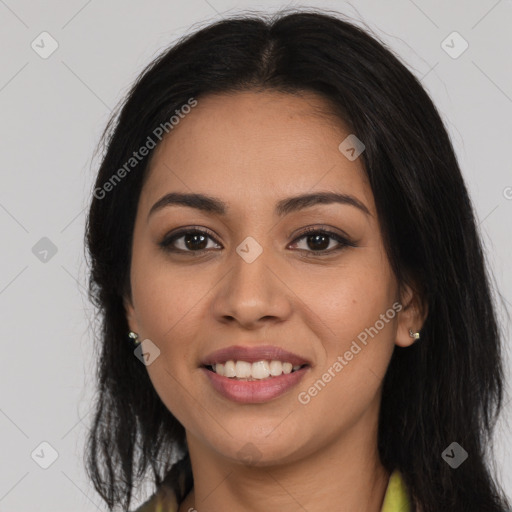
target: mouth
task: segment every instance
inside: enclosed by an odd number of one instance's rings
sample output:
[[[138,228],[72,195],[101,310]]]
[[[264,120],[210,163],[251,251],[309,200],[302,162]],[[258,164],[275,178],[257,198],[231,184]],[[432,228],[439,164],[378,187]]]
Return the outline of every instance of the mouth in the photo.
[[[306,373],[311,370],[312,363],[303,357],[273,345],[257,345],[252,347],[236,345],[212,352],[201,361],[200,369],[213,389],[217,394],[234,402],[249,404],[257,404],[277,399],[299,383]]]
[[[200,368],[215,391],[229,400],[240,403],[261,403],[273,400],[284,394],[297,384],[312,367],[312,363],[302,357],[274,346],[260,346],[254,347],[232,346],[212,353],[201,362]]]

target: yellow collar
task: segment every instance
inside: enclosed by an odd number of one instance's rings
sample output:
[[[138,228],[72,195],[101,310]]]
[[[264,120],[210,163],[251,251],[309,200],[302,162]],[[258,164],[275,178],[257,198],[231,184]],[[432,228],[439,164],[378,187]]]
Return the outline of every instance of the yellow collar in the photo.
[[[406,487],[401,474],[396,468],[391,474],[386,491],[382,507],[381,512],[410,512],[411,506]]]

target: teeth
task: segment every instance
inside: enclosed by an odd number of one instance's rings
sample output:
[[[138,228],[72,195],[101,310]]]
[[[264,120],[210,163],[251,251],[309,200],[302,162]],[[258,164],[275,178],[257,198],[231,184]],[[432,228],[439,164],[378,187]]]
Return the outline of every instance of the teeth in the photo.
[[[252,363],[251,374],[253,378],[258,379],[264,379],[269,377],[270,373],[270,366],[268,361],[260,361]]]
[[[234,361],[230,360],[231,361],[227,361],[224,365],[224,373],[223,375],[227,377],[236,377],[236,374],[235,365]]]
[[[288,362],[286,362],[282,364],[283,369],[283,373],[287,374],[291,373],[292,369],[292,364]]]
[[[276,360],[272,360],[270,363],[270,374],[273,376],[277,376],[281,375],[282,371],[282,364],[281,362]]]
[[[236,361],[230,360],[223,363],[218,363],[212,366],[212,369],[219,375],[232,378],[255,380],[259,380],[284,374],[288,374],[301,368],[300,365],[293,366],[288,362],[283,362],[276,360],[268,361],[264,360],[252,363],[244,361]]]
[[[250,363],[243,361],[237,361],[235,365],[235,370],[237,379],[238,378],[250,378],[251,376],[251,370],[252,366],[251,363]]]

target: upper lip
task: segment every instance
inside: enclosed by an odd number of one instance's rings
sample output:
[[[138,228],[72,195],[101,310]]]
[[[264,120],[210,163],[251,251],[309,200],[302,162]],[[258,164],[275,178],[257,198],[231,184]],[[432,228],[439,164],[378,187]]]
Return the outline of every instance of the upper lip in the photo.
[[[290,363],[294,366],[301,365],[310,365],[310,362],[305,358],[276,346],[265,345],[253,347],[243,346],[236,345],[220,349],[213,352],[206,356],[200,363],[204,366],[211,366],[218,363],[224,363],[229,360],[238,361],[238,360],[250,362],[255,362],[265,360],[277,360]]]

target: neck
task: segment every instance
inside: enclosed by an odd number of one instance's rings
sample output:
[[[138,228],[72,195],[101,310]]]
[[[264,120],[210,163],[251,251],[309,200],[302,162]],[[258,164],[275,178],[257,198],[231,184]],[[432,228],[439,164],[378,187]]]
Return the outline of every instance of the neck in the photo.
[[[340,512],[380,512],[390,474],[381,464],[377,448],[377,428],[370,432],[366,429],[359,427],[359,422],[341,435],[337,434],[320,448],[286,463],[251,466],[220,457],[218,453],[211,450],[187,432],[187,438],[194,478],[194,488],[179,508],[180,512],[188,511],[192,508],[198,512],[217,512],[221,510],[261,512],[276,510],[283,512],[295,512],[299,510],[317,512],[334,509]]]

